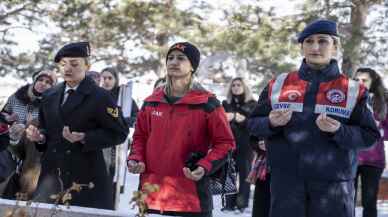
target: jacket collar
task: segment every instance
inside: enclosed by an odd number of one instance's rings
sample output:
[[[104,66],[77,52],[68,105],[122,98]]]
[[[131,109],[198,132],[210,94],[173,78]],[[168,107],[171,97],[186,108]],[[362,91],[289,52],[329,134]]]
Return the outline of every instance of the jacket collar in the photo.
[[[86,76],[84,80],[83,79],[77,87],[76,90],[77,93],[82,93],[80,94],[86,95],[90,94],[94,89],[93,86],[96,86],[93,80],[90,78]],[[58,94],[62,94],[65,92],[66,84],[65,82],[61,82],[44,93],[45,96],[55,95]]]
[[[304,59],[299,69],[299,75],[301,79],[309,81],[314,80],[316,80],[320,82],[325,82],[336,79],[340,76],[340,72],[337,61],[334,59],[331,60],[328,66],[322,69],[318,70],[313,69],[306,63]]]
[[[34,84],[27,84],[18,89],[15,94],[15,97],[19,100],[25,104],[28,104],[33,103],[34,100],[29,96],[29,91],[30,91],[32,95],[32,91],[29,89],[33,88],[32,85]],[[35,100],[39,98],[37,96]]]
[[[71,113],[74,110],[82,103],[85,97],[93,92],[97,86],[94,81],[90,78],[89,77],[85,77],[85,79],[81,81],[81,82],[75,92],[70,102],[65,105],[62,106],[62,102],[65,89],[66,85],[65,82],[60,83],[52,88],[48,91],[45,94],[45,95],[44,99],[49,100],[47,99],[52,99],[52,105],[58,108],[58,109],[53,110],[56,112],[61,111],[62,115],[63,118],[68,117]]]
[[[200,104],[207,103],[209,97],[213,96],[215,95],[209,92],[205,89],[198,83],[193,83],[193,88],[189,91],[180,99],[175,103],[173,104]],[[151,96],[148,97],[144,100],[147,102],[156,102],[167,103],[166,99],[165,98],[164,86],[161,86],[154,90],[154,91]]]
[[[76,92],[86,95],[90,94],[93,89],[94,88],[90,88],[95,84],[93,80],[88,76],[85,76],[85,77],[79,84],[75,89],[76,89]]]

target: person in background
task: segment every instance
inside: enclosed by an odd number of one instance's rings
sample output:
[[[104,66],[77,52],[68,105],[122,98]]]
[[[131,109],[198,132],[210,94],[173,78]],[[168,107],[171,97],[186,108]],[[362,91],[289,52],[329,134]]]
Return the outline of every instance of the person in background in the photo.
[[[9,146],[7,151],[11,154],[17,166],[16,170],[12,177],[8,182],[3,194],[4,198],[14,199],[17,192],[26,193],[28,192],[21,192],[21,187],[20,178],[26,174],[30,173],[29,168],[36,168],[33,176],[30,176],[31,180],[30,181],[33,186],[27,194],[31,195],[36,186],[36,183],[39,176],[40,160],[40,153],[35,148],[30,146],[23,141],[21,142],[24,132],[28,124],[33,120],[37,120],[39,115],[39,106],[40,108],[43,93],[56,84],[57,80],[55,72],[48,70],[42,70],[33,74],[33,83],[22,86],[13,94],[9,97],[2,111],[4,114],[8,114],[8,119],[13,119],[9,129],[10,146]]]
[[[13,162],[13,160],[8,151],[3,151],[8,148],[9,144],[9,136],[8,132],[9,124],[4,114],[0,112],[0,197],[2,197],[3,191],[6,186],[8,182],[6,180],[14,170],[15,169],[13,165],[8,162]]]
[[[5,114],[1,113],[0,114],[0,152],[1,152],[7,148],[9,144],[9,133],[8,135],[9,124],[5,117]],[[1,183],[1,178],[0,181]]]
[[[86,76],[88,76],[94,80],[96,82],[97,86],[100,86],[101,82],[101,76],[99,72],[95,71],[87,71],[86,74]]]
[[[368,107],[368,91],[364,86],[340,73],[336,57],[339,47],[339,41],[336,22],[322,19],[313,22],[306,26],[298,38],[304,58],[298,71],[280,74],[276,78],[272,79],[262,92],[257,105],[250,118],[248,124],[251,134],[266,141],[271,177],[271,200],[270,217],[354,217],[354,179],[356,175],[357,163],[357,154],[360,149],[370,147],[381,137],[377,128],[372,114]]]
[[[253,152],[250,146],[250,139],[249,131],[246,125],[248,119],[256,104],[256,102],[253,98],[250,89],[242,77],[237,77],[232,79],[228,88],[226,96],[228,98],[222,102],[224,108],[226,113],[227,119],[231,127],[236,143],[236,150],[233,156],[236,162],[236,171],[238,172],[239,182],[239,188],[237,194],[226,195],[225,201],[226,203],[223,210],[233,210],[237,208],[241,213],[248,207],[250,191],[250,183],[245,181],[249,172],[251,162],[253,158]]]
[[[90,67],[90,46],[88,42],[68,43],[58,51],[54,60],[58,65],[65,81],[44,93],[39,113],[39,126],[30,125],[26,131],[27,139],[35,143],[36,148],[43,154],[41,163],[42,167],[37,189],[34,194],[33,200],[39,202],[54,203],[53,195],[62,196],[58,193],[74,187],[74,183],[84,185],[81,191],[71,192],[70,205],[104,209],[113,209],[112,182],[106,171],[105,161],[102,153],[102,149],[122,143],[127,138],[128,129],[122,119],[122,115],[113,98],[109,92],[97,86],[93,80],[85,75]]]
[[[119,73],[115,68],[111,67],[107,67],[101,71],[100,76],[102,80],[101,87],[109,91],[113,97],[116,103],[118,102],[121,86],[120,87]],[[105,160],[107,164],[107,169],[110,176],[113,180],[115,174],[116,168],[116,153],[117,151],[115,147],[111,147],[103,150]],[[134,99],[131,98],[132,101],[131,106],[131,113],[130,117],[125,117],[124,120],[129,128],[133,127],[136,121],[137,113],[140,111]],[[115,197],[116,194],[116,182],[114,182],[113,189],[113,193]]]
[[[388,130],[387,107],[385,99],[385,93],[386,89],[380,76],[376,71],[370,68],[359,68],[356,72],[355,79],[365,86],[369,91],[369,106],[372,108],[375,120],[382,135],[385,135],[380,139],[370,148],[365,150],[361,150],[358,155],[358,160],[357,175],[355,181],[355,188],[357,188],[359,176],[361,180],[361,198],[363,210],[363,217],[377,217],[377,197],[379,190],[379,182],[385,166],[385,159],[384,142],[388,137]]]
[[[255,154],[254,158],[252,162],[251,171],[250,171],[246,180],[248,182],[255,185],[254,195],[253,196],[253,200],[252,217],[268,217],[270,209],[270,202],[271,198],[270,193],[270,177],[269,168],[267,164],[267,155],[266,151],[265,142],[253,136],[250,137],[251,142],[250,143],[253,150]]]
[[[140,190],[148,183],[159,186],[159,190],[148,195],[145,200],[149,213],[190,217],[211,217],[213,208],[212,197],[209,188],[209,180],[208,175],[225,162],[227,155],[235,146],[233,136],[222,106],[213,93],[206,90],[193,78],[200,61],[200,52],[194,45],[188,42],[179,42],[170,47],[166,55],[167,75],[165,85],[155,89],[151,96],[147,97],[138,115],[130,154],[127,161],[128,171],[132,173],[140,173]],[[192,156],[199,154],[203,157],[194,161]],[[189,160],[192,167],[188,166]]]
[[[18,89],[16,92],[9,97],[2,111],[15,116],[15,123],[13,127],[18,129],[15,129],[16,132],[25,127],[18,127],[27,123],[28,119],[34,119],[38,118],[39,114],[39,107],[42,97],[43,92],[52,87],[56,84],[57,80],[56,76],[54,72],[49,70],[45,70],[37,72],[33,76],[33,84],[27,84]],[[19,131],[15,134],[20,134]]]
[[[119,97],[120,89],[121,88],[119,84],[120,83],[118,71],[115,68],[111,67],[107,67],[100,72],[102,81],[101,86],[101,87],[107,90],[111,93],[113,97],[116,101],[117,102]],[[131,114],[129,118],[125,121],[127,122],[129,127],[133,127],[136,120],[137,114],[139,110],[139,109],[134,99],[132,97],[132,105]]]

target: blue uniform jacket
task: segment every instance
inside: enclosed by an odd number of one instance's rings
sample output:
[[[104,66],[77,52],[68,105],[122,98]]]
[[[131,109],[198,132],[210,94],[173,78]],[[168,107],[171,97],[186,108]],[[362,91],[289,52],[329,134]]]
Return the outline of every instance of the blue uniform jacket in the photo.
[[[357,151],[362,148],[370,147],[380,136],[371,112],[367,107],[367,90],[363,95],[357,102],[357,103],[348,119],[335,116],[329,116],[341,122],[341,126],[337,132],[333,133],[324,132],[319,129],[315,122],[319,114],[314,113],[314,109],[316,102],[316,96],[320,83],[330,81],[338,78],[340,74],[337,61],[332,60],[329,66],[319,71],[313,71],[303,60],[303,62],[298,72],[299,78],[308,82],[305,97],[303,103],[303,112],[293,112],[291,120],[286,126],[272,128],[269,124],[269,114],[272,109],[269,97],[268,86],[264,89],[260,96],[258,103],[248,122],[248,128],[253,135],[266,140],[267,144],[269,164],[271,168],[271,173],[275,175],[280,173],[300,176],[306,180],[333,181],[344,181],[352,179],[355,177],[357,163]]]

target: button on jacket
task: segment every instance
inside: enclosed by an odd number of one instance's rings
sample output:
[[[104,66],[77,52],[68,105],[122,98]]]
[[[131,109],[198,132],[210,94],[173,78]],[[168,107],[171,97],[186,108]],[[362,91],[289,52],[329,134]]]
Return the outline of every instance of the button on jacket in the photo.
[[[44,153],[42,159],[42,173],[40,178],[36,195],[37,199],[41,198],[47,202],[53,202],[46,196],[54,193],[58,193],[61,189],[59,179],[63,182],[64,189],[69,188],[73,182],[84,184],[94,183],[95,187],[92,189],[83,188],[81,192],[72,194],[71,205],[111,209],[113,208],[112,187],[112,181],[107,174],[105,163],[101,149],[122,143],[126,138],[128,133],[128,129],[124,123],[121,114],[109,92],[97,86],[91,78],[86,77],[79,85],[77,89],[64,105],[61,105],[65,88],[65,83],[61,83],[53,88],[44,95],[39,117],[42,131],[46,137],[46,143],[42,144],[36,144],[37,148]],[[85,138],[83,142],[79,142],[71,143],[62,136],[63,126],[69,126],[70,131],[85,132]]]

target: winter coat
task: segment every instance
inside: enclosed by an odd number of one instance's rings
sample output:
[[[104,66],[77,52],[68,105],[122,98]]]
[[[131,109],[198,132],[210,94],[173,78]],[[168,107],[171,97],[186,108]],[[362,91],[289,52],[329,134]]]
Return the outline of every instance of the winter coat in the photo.
[[[281,95],[285,101],[289,100],[293,104],[301,101],[302,109],[301,113],[294,111],[290,121],[283,127],[270,127],[268,115],[273,108],[271,104],[271,97],[268,85],[261,93],[257,107],[248,121],[248,126],[252,134],[260,138],[266,139],[268,151],[268,157],[271,174],[287,174],[291,176],[298,176],[306,180],[334,181],[353,180],[356,174],[358,149],[370,147],[380,136],[371,112],[367,107],[367,92],[365,86],[359,85],[359,93],[355,98],[355,106],[351,112],[339,113],[335,115],[328,113],[338,110],[326,110],[328,116],[342,123],[340,127],[334,134],[321,131],[316,124],[316,120],[319,114],[317,111],[318,101],[325,103],[331,102],[330,106],[342,105],[351,93],[339,91],[347,88],[350,79],[341,74],[336,61],[332,60],[327,67],[319,71],[314,71],[303,61],[299,71],[287,74],[297,80],[287,84],[287,95]],[[329,85],[336,85],[329,87],[332,89],[324,89]],[[301,83],[301,86],[295,85]]]
[[[195,83],[193,88],[177,101],[173,103],[168,103],[162,86],[155,90],[152,95],[146,98],[142,108],[138,115],[130,154],[127,159],[144,162],[146,166],[146,171],[140,175],[140,187],[147,183],[160,185],[160,190],[149,195],[146,201],[150,212],[179,215],[186,213],[210,212],[212,208],[212,196],[208,190],[209,181],[207,176],[196,182],[185,177],[182,170],[185,166],[185,161],[189,158],[191,153],[200,152],[206,156],[196,163],[205,169],[207,174],[211,173],[213,169],[223,162],[228,152],[235,147],[232,133],[226,118],[224,110],[214,95]]]
[[[136,120],[137,114],[139,111],[138,105],[137,105],[135,100],[132,98],[131,114],[129,118],[125,120],[128,125],[128,127],[134,127],[135,122]],[[112,95],[115,101],[117,102],[119,97],[120,87],[120,86],[113,88],[110,92]]]
[[[116,166],[116,146],[114,146],[103,149],[103,152],[104,158],[106,162],[108,174],[113,178],[115,174]],[[123,118],[128,128],[133,128],[134,126],[139,109],[134,99],[132,98],[131,114],[130,117],[124,118]],[[118,86],[109,91],[113,97],[114,101],[118,103],[119,94],[120,90],[120,86]]]
[[[372,166],[380,168],[385,168],[386,161],[385,158],[385,154],[384,141],[388,140],[388,115],[385,120],[378,122],[378,127],[381,133],[382,137],[371,147],[367,149],[363,150],[360,151],[358,155],[358,163],[359,165],[363,165]]]
[[[4,150],[8,147],[9,143],[9,139],[8,128],[9,127],[7,123],[2,122],[1,118],[0,121],[0,152]]]
[[[3,111],[4,111],[10,114],[14,113],[17,114],[18,118],[16,122],[17,123],[26,124],[29,117],[29,115],[31,119],[37,119],[39,114],[39,111],[40,97],[35,98],[37,99],[32,100],[28,95],[29,87],[30,89],[32,84],[28,84],[18,89],[14,94],[9,97],[3,109]]]
[[[242,122],[240,122],[240,123],[235,120],[230,121],[230,125],[236,142],[236,150],[237,154],[242,153],[240,154],[244,156],[253,154],[252,153],[252,149],[250,148],[249,131],[247,127],[247,121],[251,113],[255,107],[256,105],[256,101],[252,100],[251,100],[247,102],[236,102],[232,100],[231,104],[226,100],[225,99],[222,103],[226,113],[232,113],[237,112],[245,116],[247,118]]]
[[[48,91],[44,94],[39,116],[41,131],[46,135],[46,140],[44,144],[35,143],[38,150],[43,152],[41,175],[38,184],[38,188],[35,194],[35,200],[46,202],[53,202],[53,200],[49,199],[50,195],[58,193],[71,187],[73,182],[80,184],[86,184],[93,183],[95,188],[89,189],[85,187],[79,193],[75,192],[72,195],[71,205],[98,208],[113,209],[112,182],[108,176],[102,150],[104,148],[122,143],[126,138],[128,133],[128,129],[122,120],[121,115],[117,106],[109,92],[97,86],[91,78],[86,77],[79,85],[75,92],[67,99],[63,106],[62,103],[65,87],[65,83],[61,83]],[[71,143],[62,136],[63,126],[68,126],[70,131],[85,132],[85,139],[81,142]]]
[[[17,171],[14,170],[12,174],[12,178],[9,179],[3,194],[3,198],[14,199],[17,192],[26,193],[30,196],[36,187],[36,183],[40,173],[40,160],[41,154],[38,152],[33,144],[24,138],[8,147],[8,151],[12,154],[16,164],[18,164]],[[41,97],[35,97],[32,99],[29,95],[29,90],[30,92],[33,84],[28,84],[18,89],[14,94],[9,97],[3,110],[9,114],[16,114],[18,118],[17,117],[16,123],[24,124],[26,125],[31,121],[35,120],[37,123],[39,112],[39,108],[41,101]],[[38,126],[38,123],[34,124]]]

